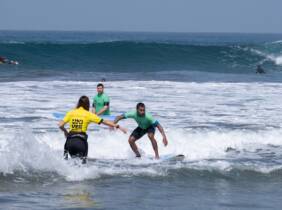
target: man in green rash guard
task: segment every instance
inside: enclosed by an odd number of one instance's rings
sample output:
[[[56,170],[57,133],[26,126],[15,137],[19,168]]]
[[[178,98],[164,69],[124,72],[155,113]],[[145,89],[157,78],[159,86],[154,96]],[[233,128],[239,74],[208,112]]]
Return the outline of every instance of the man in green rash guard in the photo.
[[[161,134],[163,138],[163,142],[166,147],[168,143],[164,130],[158,121],[154,119],[150,113],[146,113],[145,109],[145,105],[142,103],[138,103],[136,107],[136,111],[131,111],[119,116],[117,116],[114,122],[115,123],[123,119],[131,118],[135,120],[137,122],[138,126],[132,133],[129,138],[129,143],[131,147],[131,148],[136,155],[136,157],[141,157],[136,144],[135,142],[147,133],[150,140],[151,140],[152,146],[154,150],[156,159],[159,159],[158,147],[157,142],[155,138],[155,128],[157,127]]]
[[[110,102],[109,98],[104,92],[104,85],[101,83],[100,82],[97,86],[97,90],[98,94],[93,98],[92,108],[92,112],[97,115],[110,115]]]

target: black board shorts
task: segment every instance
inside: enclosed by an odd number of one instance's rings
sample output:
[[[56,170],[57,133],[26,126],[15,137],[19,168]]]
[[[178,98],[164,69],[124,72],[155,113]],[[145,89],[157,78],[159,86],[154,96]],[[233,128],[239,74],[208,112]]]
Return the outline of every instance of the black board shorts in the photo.
[[[140,139],[142,137],[147,133],[155,133],[155,127],[152,125],[146,129],[141,129],[143,128],[138,127],[132,132],[131,136],[132,136],[136,139]]]
[[[72,157],[81,157],[79,158],[87,157],[88,153],[88,148],[87,135],[85,134],[70,134],[67,139],[64,148],[65,152],[69,153],[71,156]]]

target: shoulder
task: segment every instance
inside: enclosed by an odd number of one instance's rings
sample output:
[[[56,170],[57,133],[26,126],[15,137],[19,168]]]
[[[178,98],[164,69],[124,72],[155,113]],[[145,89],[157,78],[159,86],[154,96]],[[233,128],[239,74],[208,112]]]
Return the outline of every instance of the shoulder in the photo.
[[[127,113],[132,115],[136,115],[138,113],[134,110],[130,110],[132,111],[128,111]]]
[[[96,115],[86,110],[83,110],[83,116],[84,116],[89,119],[90,119],[96,116]]]
[[[91,121],[99,124],[104,120],[102,118],[97,115],[93,113],[89,112],[88,117],[89,121]]]
[[[152,117],[152,114],[148,112],[146,112],[146,117]]]
[[[146,113],[146,118],[152,121],[154,120],[154,119],[151,113]]]
[[[132,117],[136,115],[136,111],[129,111],[125,113],[124,116],[125,118]]]
[[[106,93],[102,93],[104,94],[102,95],[104,99],[109,99],[109,97]]]
[[[70,115],[76,112],[77,110],[78,109],[73,109],[69,111],[65,114],[67,115]]]
[[[90,118],[94,117],[98,116],[97,115],[88,111],[87,112],[86,110],[85,115]]]
[[[79,109],[78,109],[81,113],[85,115],[89,115],[94,114],[88,110],[87,110],[83,108]]]
[[[67,112],[63,119],[63,121],[67,122],[68,121],[69,121],[71,117],[75,115],[75,109],[73,110],[71,110]]]

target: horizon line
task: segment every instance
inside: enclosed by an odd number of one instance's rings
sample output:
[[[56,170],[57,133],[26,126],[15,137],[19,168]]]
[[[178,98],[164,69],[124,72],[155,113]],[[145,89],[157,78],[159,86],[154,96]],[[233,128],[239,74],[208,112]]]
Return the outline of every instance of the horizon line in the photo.
[[[135,30],[131,31],[125,30],[76,30],[68,30],[62,29],[64,30],[48,29],[39,29],[41,30],[35,29],[24,29],[26,30],[20,29],[0,29],[0,31],[13,32],[69,32],[94,33],[163,33],[182,34],[254,34],[265,35],[269,34],[276,35],[282,35],[282,32],[226,32],[220,31],[218,32],[214,31],[210,32],[206,31],[198,31],[200,32],[193,31],[195,32],[189,31],[191,32],[185,31],[149,31]]]

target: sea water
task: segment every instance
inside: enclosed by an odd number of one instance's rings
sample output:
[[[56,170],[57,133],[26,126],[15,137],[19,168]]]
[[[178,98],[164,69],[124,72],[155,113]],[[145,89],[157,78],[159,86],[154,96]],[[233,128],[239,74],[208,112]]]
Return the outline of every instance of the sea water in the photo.
[[[75,32],[24,32],[0,31],[0,56],[19,61],[20,65],[16,66],[0,64],[0,209],[182,209],[280,209],[282,188],[282,99],[281,95],[282,89],[282,35],[274,34],[210,34]],[[166,131],[169,143],[167,147],[163,147],[161,135],[156,131],[160,156],[184,154],[185,160],[177,162],[151,160],[154,155],[150,142],[146,136],[137,142],[144,156],[140,159],[135,159],[127,141],[131,131],[136,127],[136,123],[130,119],[119,122],[130,131],[126,134],[95,125],[89,125],[89,157],[96,160],[82,166],[76,162],[63,160],[64,135],[58,128],[58,121],[53,117],[52,112],[65,112],[75,107],[78,99],[82,94],[92,97],[96,94],[96,85],[102,78],[106,78],[105,91],[109,96],[112,114],[118,115],[135,108],[137,102],[145,102],[148,111],[159,121]],[[257,64],[265,68],[266,74],[260,75],[255,73]]]

